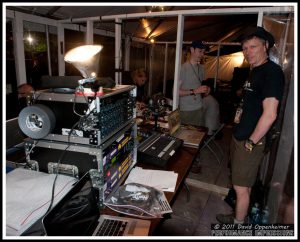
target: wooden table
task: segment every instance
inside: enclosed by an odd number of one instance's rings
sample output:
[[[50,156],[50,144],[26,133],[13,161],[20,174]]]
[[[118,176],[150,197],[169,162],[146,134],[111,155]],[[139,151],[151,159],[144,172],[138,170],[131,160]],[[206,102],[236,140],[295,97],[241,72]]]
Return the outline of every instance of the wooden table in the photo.
[[[173,171],[178,174],[175,190],[174,192],[165,192],[165,195],[170,205],[172,205],[175,200],[175,197],[178,195],[179,189],[184,183],[184,181],[188,173],[197,154],[197,149],[185,147],[181,147],[167,164],[165,168],[163,168],[165,170],[169,171]],[[163,219],[152,219],[151,221],[151,225],[149,233],[149,235],[153,235],[154,232],[162,220]],[[147,164],[138,163],[137,165],[142,167],[145,169],[162,169],[159,167]]]
[[[176,184],[175,191],[173,192],[165,192],[165,195],[169,203],[172,204],[176,195],[177,195],[179,189],[182,185],[190,169],[195,158],[197,153],[197,149],[185,147],[181,147],[180,149],[176,151],[175,155],[170,159],[164,168],[148,164],[137,162],[137,166],[147,169],[161,170],[161,169],[178,173],[178,176]],[[152,235],[162,219],[160,217],[156,219],[151,219],[151,225],[149,235]],[[122,214],[118,214],[117,212],[112,210],[106,207],[100,211],[103,214],[115,215],[122,216]]]
[[[165,192],[165,195],[170,205],[174,202],[175,198],[179,191],[180,187],[185,184],[185,179],[189,172],[194,160],[198,154],[199,148],[203,141],[206,134],[206,130],[203,130],[205,133],[198,148],[195,148],[183,146],[179,148],[171,159],[167,163],[165,167],[159,167],[154,165],[137,162],[137,166],[141,167],[145,169],[162,170],[173,171],[178,174],[176,186],[174,192]],[[153,235],[155,230],[163,219],[158,218],[156,219],[151,219],[151,225],[149,235]],[[106,207],[100,212],[104,214],[123,216],[122,215]]]

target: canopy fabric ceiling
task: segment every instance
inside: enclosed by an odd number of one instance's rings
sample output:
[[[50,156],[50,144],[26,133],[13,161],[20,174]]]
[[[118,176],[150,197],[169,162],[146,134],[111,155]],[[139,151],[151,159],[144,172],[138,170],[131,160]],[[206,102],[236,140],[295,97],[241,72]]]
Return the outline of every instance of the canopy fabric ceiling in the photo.
[[[189,16],[185,17],[184,24],[184,30],[183,41],[192,41],[197,39],[209,42],[238,42],[247,30],[249,28],[257,25],[257,14],[233,14],[231,15],[219,15]],[[149,12],[151,6],[7,6],[7,9],[14,10],[58,20],[74,19],[79,18],[114,15]],[[136,38],[145,39],[155,38],[156,41],[176,41],[177,31],[177,17],[153,17],[148,19],[143,18],[122,20],[122,32]],[[171,11],[203,9],[232,8],[240,8],[236,6],[165,6],[163,11]],[[113,21],[101,21],[93,23],[95,28],[115,32],[115,25]],[[233,53],[240,50],[240,46],[222,46],[220,55]],[[212,47],[209,51],[211,55],[216,55],[216,47]],[[87,22],[77,23],[85,26]]]

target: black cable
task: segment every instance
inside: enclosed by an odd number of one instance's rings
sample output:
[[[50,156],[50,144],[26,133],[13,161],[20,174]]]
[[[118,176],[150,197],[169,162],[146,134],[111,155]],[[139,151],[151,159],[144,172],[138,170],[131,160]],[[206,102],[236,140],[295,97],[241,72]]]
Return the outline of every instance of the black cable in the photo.
[[[78,122],[75,123],[72,127],[68,135],[68,144],[66,148],[63,151],[59,159],[58,158],[56,174],[53,184],[52,189],[51,201],[49,206],[44,216],[49,212],[52,206],[54,199],[55,184],[59,173],[59,164],[63,163],[61,162],[65,155],[68,148],[71,146],[70,137],[73,132],[74,128],[82,122],[81,120],[84,119],[88,118],[89,116],[92,112],[91,112],[86,116],[81,116]],[[96,91],[94,96],[95,98],[96,96]],[[75,104],[75,100],[74,98],[74,102]],[[89,106],[90,106],[89,104],[88,108],[89,110]]]
[[[91,112],[86,116],[81,116],[78,122],[75,123],[72,127],[68,135],[68,142],[67,146],[63,151],[58,160],[57,164],[57,168],[56,173],[52,187],[51,198],[51,200],[49,206],[47,210],[42,217],[42,218],[46,216],[51,209],[54,201],[54,196],[55,186],[59,172],[59,164],[61,164],[64,157],[68,148],[71,146],[70,137],[73,132],[74,128],[82,122],[82,121],[80,120],[85,119],[93,112],[89,111]],[[42,230],[35,230],[37,231],[33,231],[32,233],[37,232]],[[75,100],[76,96],[75,96],[73,104],[73,108],[74,106]],[[32,150],[34,145],[30,151],[27,155],[29,155]],[[84,96],[87,103],[88,104],[88,102],[85,96]],[[95,98],[96,96],[96,91],[94,96]],[[89,109],[90,105],[88,105],[88,109]]]
[[[54,198],[55,186],[59,172],[59,164],[61,164],[63,159],[66,154],[67,149],[71,146],[70,137],[73,132],[74,128],[80,123],[82,122],[82,119],[85,119],[89,117],[89,116],[92,112],[90,110],[90,112],[87,116],[83,115],[82,117],[80,114],[80,118],[79,121],[74,124],[71,129],[68,135],[68,142],[67,146],[63,151],[58,160],[57,164],[57,168],[55,177],[53,182],[51,196],[51,200],[49,206],[47,210],[41,218],[44,218],[48,213],[51,209],[54,201]],[[39,141],[39,139],[32,147],[26,155],[25,158],[26,160],[30,154]],[[36,230],[29,233],[31,234],[26,234],[29,235],[38,232],[42,232],[43,230],[44,234],[46,234],[44,230],[45,229],[40,229]],[[75,96],[73,104],[73,109],[74,113],[78,115],[74,109],[75,109],[75,104],[76,94],[75,92]],[[85,99],[87,104],[88,104],[88,111],[90,107],[90,106],[86,97],[84,96]],[[96,96],[96,91],[94,97],[95,98]],[[37,100],[36,98],[35,102]]]
[[[52,190],[51,201],[49,206],[47,210],[43,216],[42,217],[46,216],[46,215],[51,209],[52,205],[54,201],[54,197],[55,185],[59,172],[59,164],[61,164],[61,162],[65,155],[67,150],[70,146],[71,145],[70,138],[71,135],[74,129],[78,123],[78,122],[74,124],[71,129],[68,135],[68,144],[67,146],[63,151],[59,159],[58,158],[57,166],[56,175],[54,179],[53,185],[52,186]]]
[[[54,181],[52,187],[51,200],[49,206],[47,210],[41,218],[44,218],[48,213],[51,209],[54,201],[54,197],[55,185],[58,175],[58,170],[59,170],[58,166],[61,160],[65,154],[66,153],[65,151],[69,148],[70,144],[68,144],[68,145],[63,152],[59,160],[58,159],[57,168],[56,175],[54,179]],[[31,232],[31,234],[39,231],[43,231],[41,230],[38,230]]]
[[[70,145],[69,143],[62,153],[57,163],[57,166],[56,175],[54,179],[53,185],[52,186],[52,190],[51,201],[49,206],[46,212],[43,217],[51,210],[54,199],[55,184],[59,173],[59,165],[61,162],[61,161],[66,153],[66,151],[70,146]]]
[[[76,112],[75,107],[77,94],[76,96],[76,93],[78,89],[80,93],[81,92],[85,100],[89,110],[89,105],[88,100],[84,94],[84,91],[81,89],[80,89],[77,87],[74,94],[75,96],[73,100],[73,112],[77,115],[81,117],[85,116],[84,115],[84,114],[82,115]]]
[[[92,111],[91,109],[90,111],[87,115],[85,115],[81,116],[81,117],[78,122],[78,126],[81,127],[82,127],[82,123],[86,120],[87,120],[90,115],[91,115]],[[90,104],[89,104],[87,109],[88,111],[90,108],[91,103],[92,105],[92,101],[94,101],[96,99],[97,91],[95,91],[94,94],[93,99]]]

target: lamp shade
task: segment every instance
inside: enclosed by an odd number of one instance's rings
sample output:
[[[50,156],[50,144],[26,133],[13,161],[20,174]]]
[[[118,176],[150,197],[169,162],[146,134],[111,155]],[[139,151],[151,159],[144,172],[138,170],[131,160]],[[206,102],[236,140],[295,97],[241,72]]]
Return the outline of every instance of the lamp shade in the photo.
[[[65,61],[75,66],[80,72],[84,78],[96,77],[98,71],[99,63],[100,52],[104,46],[100,45],[84,45],[74,48],[67,52],[64,58]]]

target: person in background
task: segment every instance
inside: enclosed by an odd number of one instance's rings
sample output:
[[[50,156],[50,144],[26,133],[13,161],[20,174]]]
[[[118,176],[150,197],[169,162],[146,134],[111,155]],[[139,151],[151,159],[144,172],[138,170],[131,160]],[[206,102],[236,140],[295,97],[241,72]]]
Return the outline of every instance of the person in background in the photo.
[[[205,50],[207,47],[203,41],[196,40],[198,41],[193,41],[190,47],[190,58],[181,66],[179,84],[179,106],[181,123],[183,124],[199,126],[204,126],[203,100],[201,94],[208,93],[210,92],[210,88],[205,85],[201,85],[204,78],[204,67],[201,63]],[[201,166],[198,158],[196,158],[191,170],[193,173],[197,173],[201,172]]]
[[[147,96],[145,88],[145,84],[147,83],[148,77],[146,70],[142,68],[138,68],[140,69],[137,69],[132,72],[131,71],[132,84],[137,86],[137,95],[136,100],[139,102],[144,102],[144,104],[147,100]]]
[[[27,106],[27,99],[29,94],[34,91],[34,88],[29,84],[25,83],[18,86],[18,98],[19,108],[19,112],[24,108]]]
[[[244,223],[247,216],[250,202],[251,189],[255,183],[257,176],[260,164],[264,154],[265,136],[276,119],[279,105],[283,95],[284,87],[284,74],[280,66],[269,59],[268,55],[269,49],[273,47],[275,41],[273,36],[262,27],[256,27],[255,31],[242,40],[242,49],[245,58],[250,65],[250,72],[249,77],[243,87],[243,95],[235,116],[235,125],[230,147],[231,173],[232,184],[237,196],[235,208],[235,213],[227,215],[219,214],[215,217],[221,224],[239,224]]]
[[[130,72],[131,71],[124,71],[122,75],[122,84],[127,85],[135,85],[137,89],[136,104],[137,112],[137,116],[142,116],[142,113],[146,106],[146,103],[148,100],[146,85],[148,80],[148,76],[146,70],[143,68],[139,68],[135,70]]]
[[[182,124],[187,124],[200,126],[204,126],[203,107],[203,102],[201,94],[210,92],[210,88],[205,85],[201,85],[204,78],[204,66],[200,64],[201,59],[203,58],[206,47],[203,41],[193,41],[190,47],[190,59],[185,62],[181,67],[179,85],[179,100],[180,116]]]

